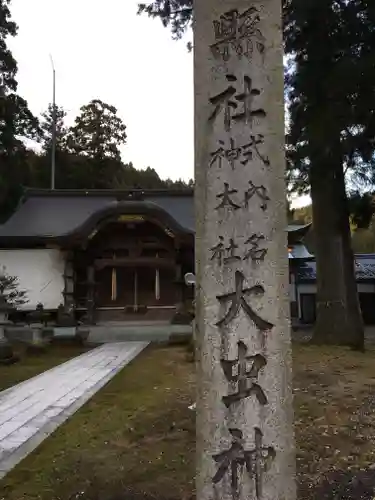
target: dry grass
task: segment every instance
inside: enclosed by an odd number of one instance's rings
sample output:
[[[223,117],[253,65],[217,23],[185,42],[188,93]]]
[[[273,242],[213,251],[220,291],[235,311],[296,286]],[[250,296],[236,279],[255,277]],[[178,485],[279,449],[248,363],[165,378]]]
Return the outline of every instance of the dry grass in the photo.
[[[370,350],[363,354],[354,352],[347,349],[306,346],[294,346],[294,383],[295,405],[295,423],[297,447],[297,469],[301,486],[300,499],[316,498],[310,494],[325,476],[329,479],[339,478],[341,472],[348,473],[348,480],[355,476],[355,472],[368,470],[375,462],[375,350]],[[341,500],[345,497],[331,495],[325,498],[336,498]],[[350,497],[347,498],[369,498],[366,496]]]
[[[186,362],[186,352],[182,347],[147,349],[135,362],[123,370],[96,396],[2,481],[2,497],[7,500],[57,500],[188,499],[194,497],[195,416],[186,408],[194,399],[194,365]],[[373,498],[366,496],[333,495],[331,485],[318,487],[324,475],[328,477],[337,471],[354,472],[365,469],[374,463],[375,420],[375,402],[373,397],[375,382],[375,350],[360,355],[344,349],[303,346],[294,346],[296,432],[298,448],[297,466],[301,500],[328,499]]]

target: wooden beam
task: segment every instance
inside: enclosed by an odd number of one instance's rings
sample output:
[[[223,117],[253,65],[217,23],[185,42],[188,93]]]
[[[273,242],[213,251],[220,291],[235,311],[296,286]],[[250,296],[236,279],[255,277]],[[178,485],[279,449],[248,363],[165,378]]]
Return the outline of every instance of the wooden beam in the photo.
[[[127,257],[122,258],[109,259],[96,259],[94,263],[96,269],[101,269],[105,267],[134,267],[136,266],[157,268],[167,268],[165,267],[174,268],[176,264],[175,260],[162,258],[136,257],[137,258]]]

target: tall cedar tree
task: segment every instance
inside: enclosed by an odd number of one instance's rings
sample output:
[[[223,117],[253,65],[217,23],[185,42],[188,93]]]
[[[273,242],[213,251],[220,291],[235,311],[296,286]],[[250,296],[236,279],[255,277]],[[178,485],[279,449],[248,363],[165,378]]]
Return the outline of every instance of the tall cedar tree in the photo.
[[[52,104],[50,104],[47,111],[43,112],[41,118],[41,135],[40,139],[42,150],[46,153],[50,153],[52,146],[53,125],[54,117],[54,108]],[[67,136],[68,130],[65,121],[67,114],[63,107],[55,105],[56,129],[56,152],[66,150],[67,146]]]
[[[117,115],[117,109],[114,107],[97,99],[91,101],[89,104],[82,107],[80,115],[76,118],[74,126],[69,130],[68,139],[68,147],[72,153],[81,154],[97,160],[111,159],[116,160],[121,160],[120,146],[126,143],[126,126]]]
[[[76,118],[74,126],[69,129],[67,141],[68,149],[72,154],[86,157],[86,164],[91,172],[91,176],[96,177],[96,184],[98,188],[107,188],[109,183],[117,184],[121,183],[124,166],[121,160],[120,147],[126,143],[126,127],[121,118],[117,116],[117,108],[95,98],[89,104],[82,107],[80,115]]]
[[[345,344],[359,349],[363,348],[363,329],[354,272],[349,221],[349,208],[345,185],[345,171],[353,170],[360,173],[373,168],[373,139],[375,131],[375,95],[373,87],[375,72],[372,60],[375,46],[375,13],[366,0],[293,0],[286,3],[284,11],[286,53],[293,55],[291,68],[286,79],[291,123],[288,141],[288,150],[293,174],[300,178],[307,178],[311,189],[318,282],[317,305],[317,321],[314,338],[317,343]]]
[[[125,189],[134,188],[151,189],[164,188],[168,186],[186,188],[187,184],[181,181],[173,182],[169,180],[161,180],[155,170],[149,167],[144,170],[136,170],[132,164],[123,164],[119,158],[120,153],[119,147],[125,140],[124,133],[125,127],[116,115],[116,109],[106,104],[95,105],[93,113],[93,102],[81,108],[81,114],[77,119],[74,126],[69,130],[65,123],[66,113],[63,108],[56,106],[57,125],[56,142],[56,187],[68,189]],[[38,187],[50,188],[50,174],[53,110],[51,104],[47,111],[42,114],[41,127],[41,141],[43,153],[39,155],[35,155],[30,163],[34,185]],[[101,129],[108,128],[108,123],[112,123],[112,127],[118,127],[117,142],[111,144],[108,138],[113,139],[112,134],[102,133]],[[91,125],[95,122],[99,123],[99,133],[91,134],[90,130],[97,129]],[[112,111],[112,116],[102,112],[102,106]],[[89,108],[90,112],[86,113]]]
[[[290,64],[286,76],[286,83],[290,114],[290,133],[288,137],[289,181],[296,181],[293,187],[310,186],[313,205],[314,231],[318,280],[317,317],[314,339],[320,343],[346,344],[358,349],[363,349],[364,335],[354,274],[353,257],[350,240],[349,213],[345,184],[345,172],[353,170],[359,175],[373,168],[375,125],[375,94],[373,84],[375,76],[375,67],[372,62],[375,48],[375,9],[364,0],[284,0],[284,40],[286,54],[290,56]],[[140,4],[139,11],[154,17],[159,17],[165,26],[170,26],[175,37],[181,36],[192,20],[192,0],[157,0],[150,4]]]
[[[0,207],[1,215],[12,209],[17,201],[22,183],[28,182],[28,170],[26,166],[28,153],[21,139],[26,138],[36,138],[38,130],[38,121],[29,110],[26,101],[17,95],[17,83],[16,79],[17,69],[17,64],[7,45],[7,38],[16,36],[18,26],[12,21],[9,8],[10,0],[0,0]]]

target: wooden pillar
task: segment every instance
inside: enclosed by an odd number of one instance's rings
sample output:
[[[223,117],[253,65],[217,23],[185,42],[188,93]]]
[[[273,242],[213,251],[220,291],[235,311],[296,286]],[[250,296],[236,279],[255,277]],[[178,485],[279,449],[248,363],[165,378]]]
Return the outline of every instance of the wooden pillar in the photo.
[[[178,310],[183,307],[184,299],[184,287],[182,273],[181,251],[181,247],[180,242],[176,239],[175,246],[175,261],[176,265],[175,270],[175,284],[176,302],[176,306]]]
[[[71,252],[67,252],[65,261],[64,278],[64,293],[63,291],[64,299],[64,309],[65,313],[70,312],[75,305],[74,296],[74,279],[75,275],[74,272],[73,259],[73,255]]]
[[[138,310],[138,275],[137,268],[135,268],[134,273],[134,311],[137,312]]]
[[[155,299],[156,301],[160,301],[161,295],[160,273],[160,268],[157,266],[155,272]],[[157,253],[157,258],[159,257]]]
[[[95,269],[93,265],[90,265],[87,269],[87,312],[88,320],[89,324],[94,324],[95,308]]]

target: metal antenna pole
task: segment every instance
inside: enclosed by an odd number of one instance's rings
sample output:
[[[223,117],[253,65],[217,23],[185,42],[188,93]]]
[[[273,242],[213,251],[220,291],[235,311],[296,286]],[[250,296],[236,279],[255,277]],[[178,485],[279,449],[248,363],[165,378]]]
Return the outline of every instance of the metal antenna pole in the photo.
[[[52,111],[52,139],[51,162],[51,190],[55,190],[55,181],[56,159],[56,123],[57,119],[56,106],[56,84],[55,69],[53,61],[52,56],[50,56],[52,66],[53,74],[53,88]]]

